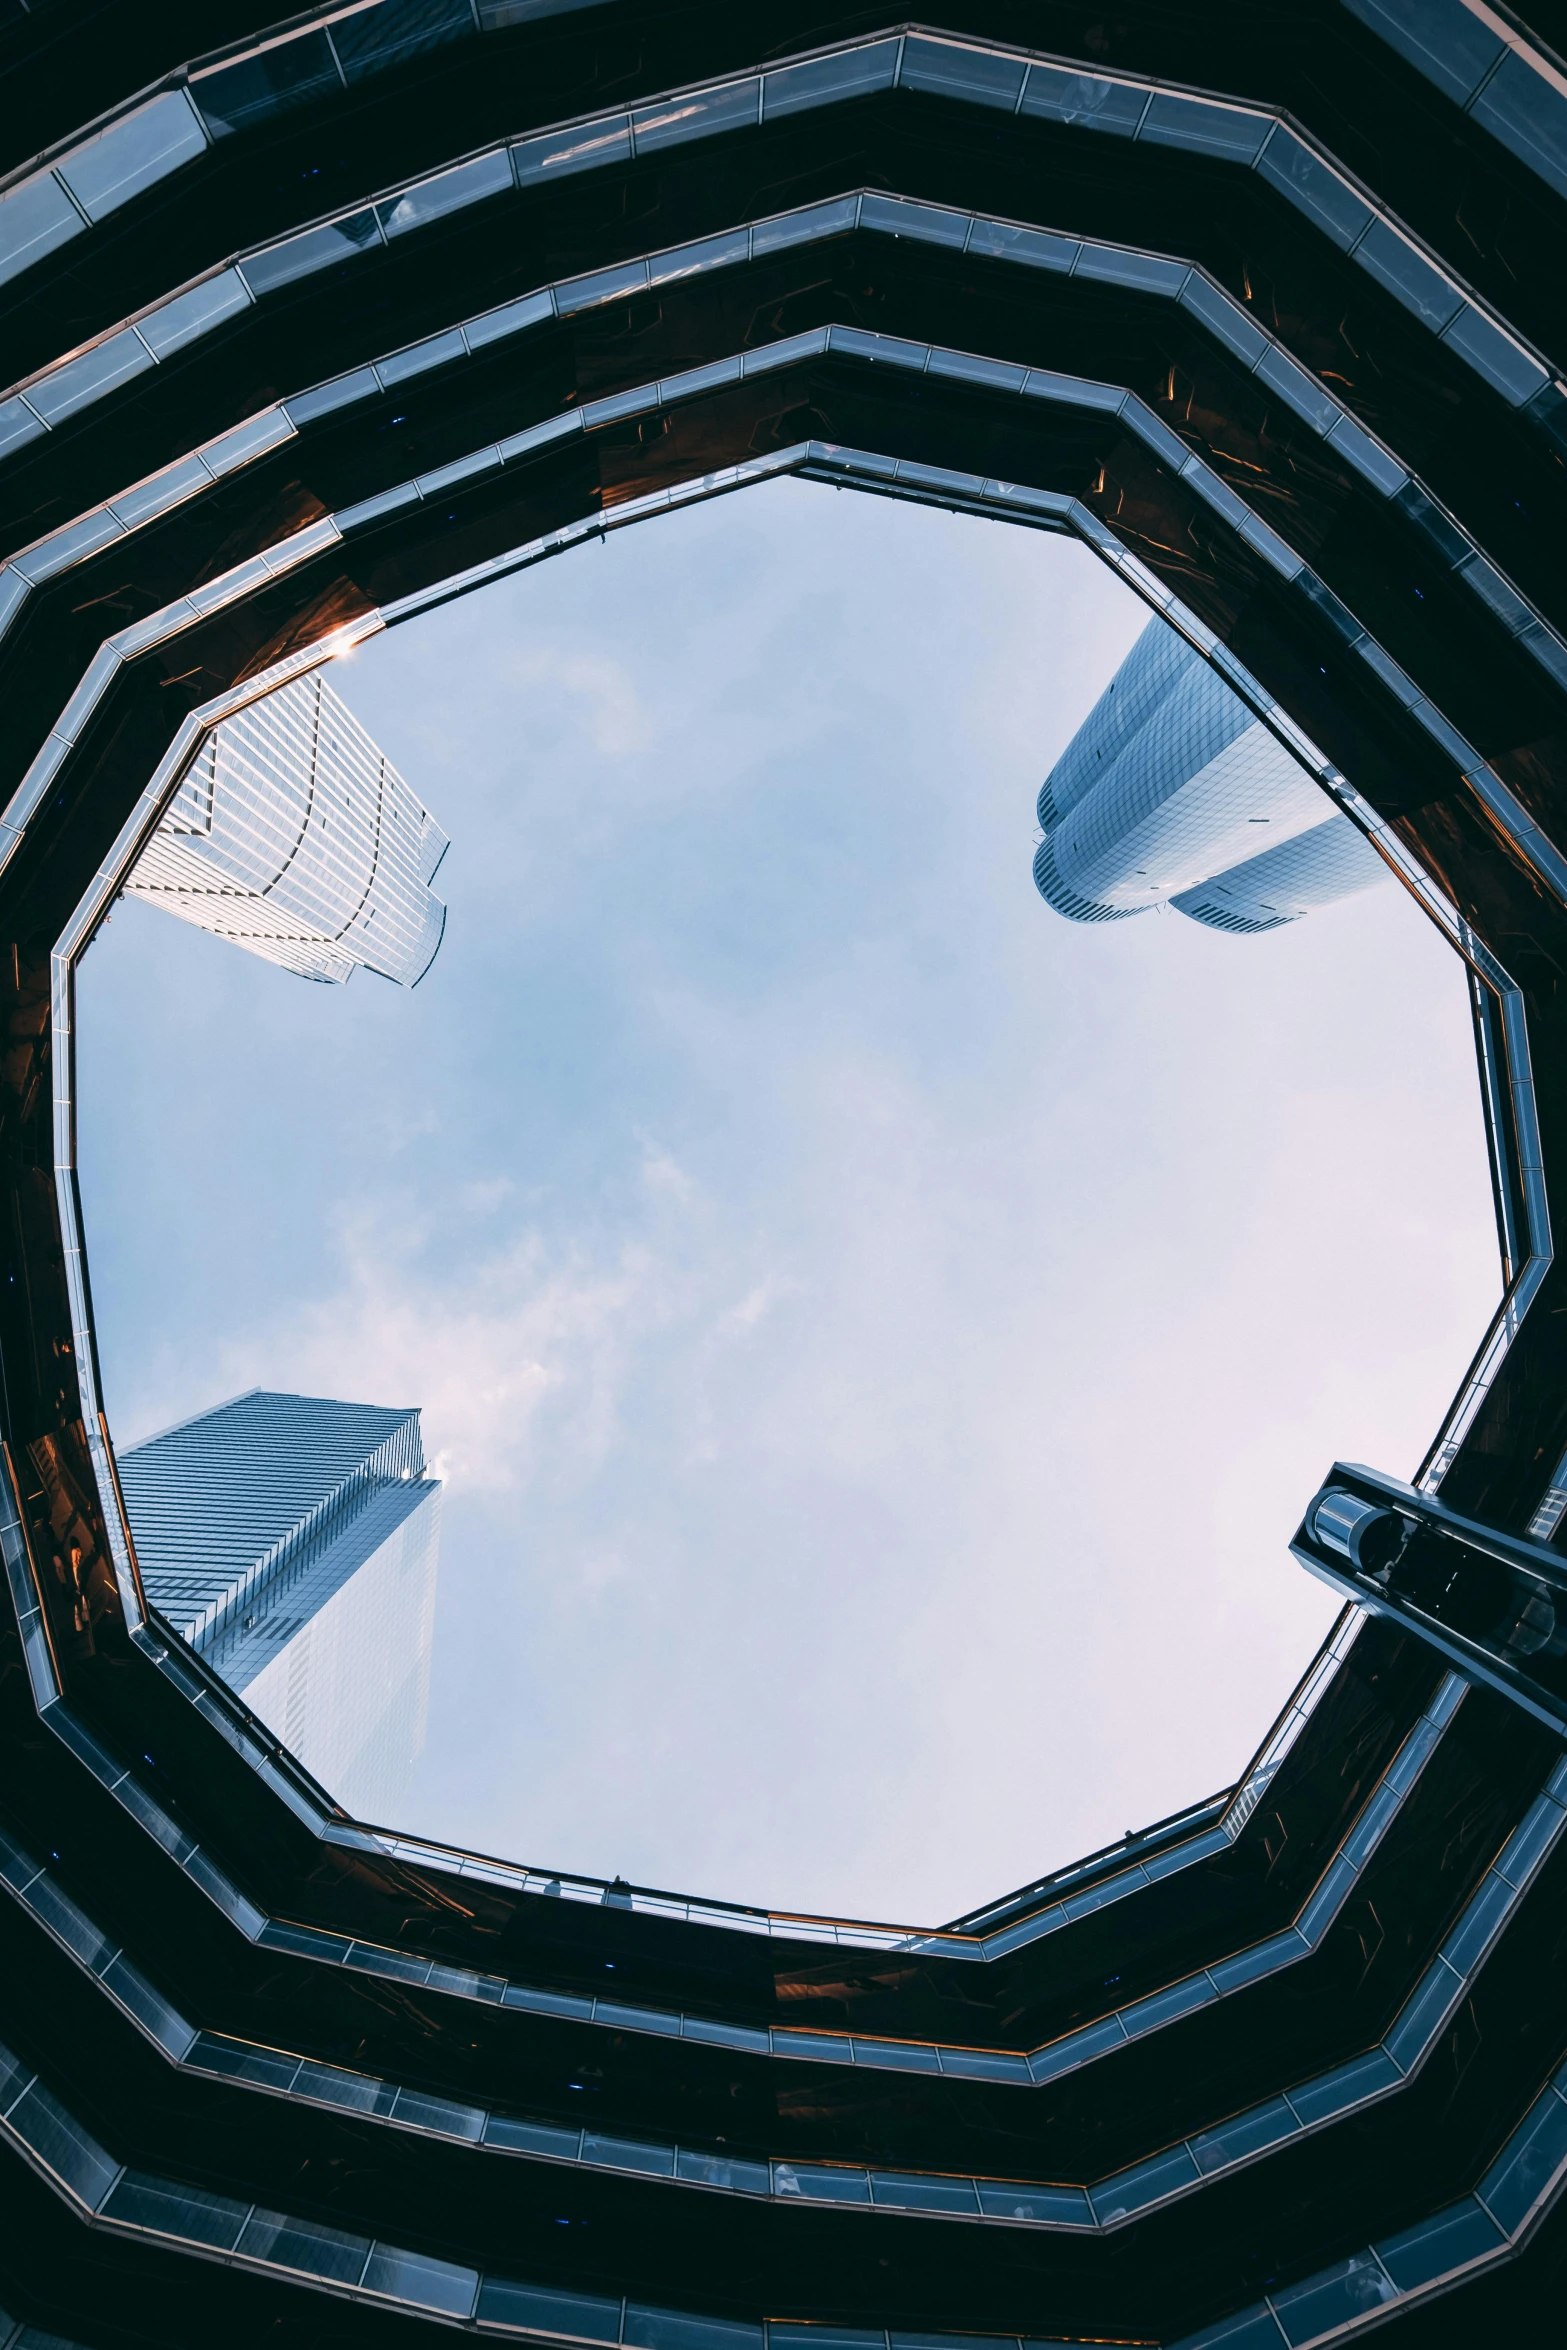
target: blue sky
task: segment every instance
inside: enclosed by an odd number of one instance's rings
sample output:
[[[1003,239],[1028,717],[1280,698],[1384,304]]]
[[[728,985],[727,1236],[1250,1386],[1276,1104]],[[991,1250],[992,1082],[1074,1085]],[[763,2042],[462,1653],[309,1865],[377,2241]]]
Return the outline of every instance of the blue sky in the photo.
[[[1335,1612],[1286,1551],[1299,1510],[1334,1454],[1412,1471],[1495,1304],[1498,1270],[1462,970],[1416,909],[1390,885],[1260,939],[1228,939],[1173,914],[1079,927],[1047,911],[1030,881],[1037,785],[1147,618],[1088,551],[1058,539],[796,483],[776,483],[618,535],[370,642],[331,679],[448,830],[446,941],[422,987],[315,988],[138,904],[123,903],[82,966],[82,1183],[109,1416],[121,1444],[254,1383],[425,1408],[426,1445],[448,1482],[429,1745],[402,1826],[531,1862],[747,1900],[932,1923],[1233,1779]]]

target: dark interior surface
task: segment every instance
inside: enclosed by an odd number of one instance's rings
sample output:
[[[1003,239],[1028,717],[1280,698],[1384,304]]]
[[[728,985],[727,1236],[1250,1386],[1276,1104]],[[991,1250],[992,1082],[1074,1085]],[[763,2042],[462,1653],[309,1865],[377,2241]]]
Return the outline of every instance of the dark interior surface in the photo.
[[[1442,1640],[1444,1591],[1403,1612],[1323,1551],[1311,1563],[1374,1612],[1345,1626],[1278,1740],[1215,1802],[934,1933],[793,1919],[474,1861],[350,1822],[144,1606],[102,1426],[74,1177],[70,969],[117,886],[149,785],[166,794],[218,716],[364,629],[677,500],[787,469],[1086,536],[1191,637],[1377,837],[1470,960],[1509,1306],[1434,1448],[1422,1490],[1556,1570],[1567,1437],[1567,1295],[1549,1236],[1564,1198],[1567,922],[1564,282],[1546,19],[1487,50],[1462,7],[954,5],[916,29],[870,11],[401,1],[272,23],[252,9],[33,3],[0,19],[6,187],[66,226],[0,286],[10,389],[0,392],[0,796],[0,1178],[7,1210],[0,1306],[0,1877],[0,2321],[88,2345],[404,2341],[436,2327],[663,2350],[923,2350],[937,2338],[1303,2345],[1380,2323],[1411,2344],[1529,2338],[1560,2302],[1567,2108],[1561,1955],[1567,1800],[1560,1734]],[[64,209],[82,139],[188,87],[196,152],[93,221]],[[463,162],[471,195],[405,192]],[[1434,27],[1419,64],[1387,29]]]

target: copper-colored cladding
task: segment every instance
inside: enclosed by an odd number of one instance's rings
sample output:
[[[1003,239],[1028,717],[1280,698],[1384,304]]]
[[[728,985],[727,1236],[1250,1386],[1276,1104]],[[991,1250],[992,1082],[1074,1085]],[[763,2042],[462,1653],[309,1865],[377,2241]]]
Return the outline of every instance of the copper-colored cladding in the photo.
[[[1558,2309],[1563,2220],[1510,2214],[1447,2314],[1388,2299],[1450,2285],[1439,2259],[1420,2285],[1400,2232],[1469,2197],[1567,2046],[1558,1957],[1560,1854],[1542,1860],[1415,2068],[1353,2113],[1193,2173],[1178,2201],[1077,2232],[994,2213],[835,2207],[582,2159],[556,2163],[224,2076],[149,2039],[115,2000],[113,1948],[202,2031],[534,2123],[669,2151],[906,2175],[1097,2182],[1193,2141],[1209,2162],[1221,2124],[1380,2045],[1531,1808],[1558,1749],[1502,1697],[1478,1689],[1443,1728],[1328,1931],[1287,1966],[1048,2082],[948,2071],[938,2052],[1037,2049],[1291,1931],[1440,1689],[1432,1652],[1397,1626],[1364,1629],[1229,1836],[1216,1803],[944,1936],[907,1938],[661,1900],[361,1837],[201,1677],[94,1615],[109,1552],[83,1429],[93,1366],[76,1362],[55,1166],[49,955],[189,713],[341,625],[560,530],[806,438],[1078,498],[1314,740],[1455,901],[1526,1010],[1547,1186],[1567,1159],[1566,914],[1526,823],[1566,833],[1567,687],[1454,568],[1459,528],[1556,629],[1565,625],[1562,398],[1509,405],[1440,333],[1256,171],[930,87],[899,87],[516,189],[278,288],[0,460],[0,546],[18,550],[272,404],[544,285],[863,188],[1193,261],[1419,479],[1391,499],[1175,299],[879,232],[787,249],[531,328],[334,412],[33,589],[0,642],[0,793],[19,785],[102,643],[318,514],[334,514],[591,400],[832,323],[1126,388],[1312,566],[1312,592],[1290,585],[1123,417],[830,353],[577,436],[388,514],[125,661],[58,762],[0,879],[0,1413],[24,1528],[0,1526],[17,1625],[0,1676],[6,1822],[106,1937],[94,1976],[10,1893],[0,1896],[0,2038],[118,2162],[223,2197],[242,2217],[193,2251],[105,2192],[90,2224],[23,2151],[24,2098],[0,2113],[0,2303],[84,2344],[406,2340],[443,2322],[371,2257],[370,2239],[486,2277],[477,2320],[622,2338],[643,2350],[762,2350],[762,2320],[807,2319],[870,2339],[942,2332],[1170,2342],[1344,2264],[1395,2333],[1527,2340]],[[550,15],[390,0],[430,41],[366,69],[386,8],[341,15],[346,55],[301,100],[240,127],[3,287],[8,350],[28,377],[224,262],[500,140],[885,29],[862,16],[612,1]],[[1373,1],[1074,11],[962,0],[949,29],[992,45],[971,71],[992,92],[1006,43],[1033,42],[1083,76],[1138,75],[1286,113],[1556,367],[1567,352],[1560,196],[1496,134],[1376,31]],[[13,141],[69,143],[207,38],[244,47],[265,20],[239,3],[192,32],[175,10],[46,0],[0,31]],[[1472,1518],[1521,1531],[1567,1449],[1567,1278],[1553,1261],[1449,1469],[1443,1496]],[[238,2232],[251,2204],[335,2230],[364,2256],[352,2275],[283,2267]],[[1385,678],[1390,659],[1515,797],[1477,786]],[[58,1536],[81,1543],[90,1629],[78,1631],[51,1564]],[[773,2053],[762,2034],[815,2012],[828,2055]],[[589,2295],[594,2314],[518,2317],[522,2286]],[[1498,43],[1488,91],[1530,66],[1472,10],[1450,12]],[[1516,1187],[1505,1085],[1498,1096],[1500,1183]],[[872,2039],[924,2052],[900,2071]]]

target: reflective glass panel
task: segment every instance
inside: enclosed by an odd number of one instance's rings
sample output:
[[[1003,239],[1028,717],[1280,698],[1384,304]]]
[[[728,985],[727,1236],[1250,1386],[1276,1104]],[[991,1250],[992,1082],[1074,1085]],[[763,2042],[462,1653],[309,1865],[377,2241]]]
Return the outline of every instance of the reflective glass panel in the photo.
[[[139,332],[159,360],[209,331],[223,319],[249,307],[249,296],[237,270],[229,269],[205,281],[139,320]]]
[[[84,228],[81,216],[52,174],[45,173],[18,186],[0,199],[0,283],[4,283],[78,233]]]
[[[22,2088],[32,2077],[30,2068],[11,2050],[0,2044],[0,2113],[4,2113],[19,2095]]]
[[[308,275],[351,259],[380,240],[374,211],[366,211],[316,229],[246,258],[239,267],[252,293],[259,295]]]
[[[485,2122],[483,2136],[485,2144],[512,2151],[534,2153],[565,2160],[576,2160],[580,2151],[581,2131],[534,2123],[503,2115],[491,2114]]]
[[[1299,2131],[1300,2125],[1287,2102],[1280,2098],[1246,2112],[1215,2128],[1196,2135],[1188,2142],[1199,2169],[1205,2174],[1216,2171],[1260,2151]]]
[[[509,154],[501,152],[482,156],[409,189],[391,203],[377,207],[384,234],[391,238],[492,195],[512,188],[514,184]]]
[[[52,427],[122,383],[151,368],[154,360],[133,330],[127,328],[31,385],[26,396],[31,407]]]
[[[1523,1885],[1562,1827],[1564,1815],[1560,1807],[1543,1795],[1532,1805],[1495,1864],[1497,1872],[1515,1886]]]
[[[695,2149],[682,2149],[679,2154],[676,2175],[687,2182],[755,2194],[768,2194],[771,2186],[769,2169],[765,2163],[727,2157]]]
[[[582,2161],[662,2177],[673,2177],[675,2168],[674,2151],[671,2147],[635,2142],[590,2132],[583,2134]]]
[[[680,2020],[677,2013],[599,1999],[595,2005],[595,2020],[605,2024],[667,2036],[680,2036]]]
[[[647,284],[647,264],[639,260],[628,264],[622,264],[569,281],[558,287],[556,295],[556,310],[563,316],[644,290]]]
[[[1234,161],[1249,163],[1255,158],[1272,127],[1272,118],[1170,92],[1155,92],[1151,99],[1139,135],[1145,141],[1196,150]]]
[[[1164,1992],[1155,1994],[1121,2011],[1120,2021],[1128,2038],[1160,2028],[1176,2018],[1212,2001],[1216,1995],[1213,1985],[1205,1975],[1196,1975]]]
[[[760,84],[754,80],[693,94],[635,111],[632,118],[635,149],[640,154],[701,137],[756,124],[759,112]]]
[[[365,368],[292,398],[287,402],[287,415],[297,428],[362,398],[378,395],[383,386],[375,368]]]
[[[636,2350],[762,2350],[765,2335],[761,2325],[627,2304],[622,2340]]]
[[[383,386],[389,387],[396,383],[467,355],[467,346],[462,330],[452,330],[428,339],[378,362],[375,372]]]
[[[268,1921],[259,1938],[263,1945],[334,1963],[341,1963],[346,1955],[346,1946],[340,1939],[307,1927],[294,1925],[286,1921],[273,1919]]]
[[[346,1954],[345,1963],[359,1970],[398,1980],[422,1985],[427,1982],[431,1963],[429,1959],[387,1949],[378,1945],[354,1942]]]
[[[242,2255],[341,2283],[358,2284],[370,2249],[369,2240],[286,2215],[258,2209],[252,2213],[237,2248]]]
[[[1479,2194],[1501,2227],[1515,2233],[1567,2160],[1567,2103],[1552,2089],[1547,2089],[1535,2102],[1479,2185]]]
[[[1113,2016],[1096,2025],[1087,2027],[1031,2054],[1029,2060],[1031,2075],[1035,2082],[1047,2081],[1108,2050],[1125,2045],[1125,2034],[1118,2019]]]
[[[1061,2225],[1092,2226],[1094,2216],[1086,2192],[1080,2188],[980,2181],[977,2186],[980,2205],[986,2217],[1025,2220]]]
[[[118,2174],[119,2166],[63,2106],[35,2081],[7,2114],[8,2124],[80,2200],[96,2210]]]
[[[77,1907],[49,1876],[41,1876],[34,1881],[28,1892],[28,1905],[50,1930],[86,1965],[96,1967],[108,1958],[114,1946]]]
[[[1289,2091],[1290,2102],[1305,2125],[1317,2122],[1343,2111],[1369,2097],[1397,2085],[1402,2076],[1384,2051],[1380,2048]]]
[[[482,2323],[530,2330],[575,2339],[613,2343],[619,2338],[621,2301],[531,2285],[486,2275],[481,2283],[476,2314]]]
[[[1409,2291],[1469,2262],[1501,2249],[1505,2239],[1475,2198],[1469,2197],[1391,2238],[1376,2244],[1377,2255],[1400,2291]]]
[[[1234,354],[1252,366],[1267,346],[1267,337],[1248,317],[1238,304],[1193,269],[1181,291],[1182,306],[1194,313]]]
[[[468,0],[381,0],[380,6],[335,20],[331,34],[345,79],[350,83],[370,74],[406,64],[419,55],[477,31]]]
[[[1309,1942],[1315,1943],[1335,1919],[1354,1882],[1356,1871],[1348,1857],[1341,1853],[1325,1873],[1297,1920],[1297,1931]]]
[[[1443,338],[1461,352],[1470,365],[1488,381],[1511,406],[1521,406],[1537,395],[1548,379],[1536,360],[1472,305],[1466,304],[1454,317]]]
[[[1336,403],[1312,378],[1282,351],[1275,347],[1269,349],[1253,371],[1258,379],[1280,394],[1291,408],[1318,431],[1326,433],[1342,414]]]
[[[1180,2145],[1131,2168],[1089,2191],[1095,2217],[1104,2226],[1197,2181],[1199,2174],[1187,2149]]]
[[[911,237],[926,242],[962,248],[968,234],[969,220],[967,215],[908,202],[897,198],[868,194],[862,199],[860,219],[862,228],[897,236]]]
[[[1370,208],[1351,187],[1296,136],[1282,127],[1277,127],[1258,158],[1256,169],[1343,249],[1349,248],[1371,218]]]
[[[1464,299],[1455,287],[1385,221],[1373,220],[1355,250],[1357,260],[1428,327],[1438,333],[1455,315]]]
[[[477,2270],[391,2247],[377,2242],[372,2249],[361,2280],[362,2289],[462,2318],[471,2316],[479,2282]]]
[[[888,40],[769,73],[764,80],[763,115],[767,119],[892,88],[897,67],[898,43]]]
[[[42,435],[45,427],[20,396],[0,404],[0,454],[5,454]]]
[[[1264,2304],[1238,2313],[1196,2333],[1182,2338],[1176,2350],[1279,2350],[1280,2330],[1271,2313]]]
[[[871,2202],[869,2182],[866,2173],[850,2169],[822,2168],[776,2162],[773,2166],[773,2190],[776,2195],[799,2196],[811,2200],[863,2204]]]
[[[195,2037],[194,2029],[178,2011],[154,1989],[131,1963],[122,1956],[114,1959],[105,1971],[104,1979],[109,1987],[157,2042],[178,2060],[187,2053]]]
[[[977,2207],[976,2191],[972,2182],[965,2179],[910,2176],[877,2172],[870,2176],[876,2205],[905,2210],[946,2212],[972,2217]]]
[[[911,36],[906,40],[899,84],[905,89],[929,91],[1011,111],[1015,109],[1026,71],[1022,59],[950,43]]]
[[[516,142],[511,150],[515,174],[520,185],[548,177],[561,176],[606,164],[630,159],[631,149],[629,119],[617,116],[611,122],[586,124],[567,131],[551,132]]]
[[[682,2032],[685,2039],[765,2054],[770,2053],[770,2040],[766,2029],[717,2022],[687,2015],[683,2020]]]
[[[190,93],[214,137],[240,130],[255,122],[338,90],[341,84],[331,44],[324,31],[312,31],[194,80]]]
[[[1301,2284],[1276,2292],[1272,2297],[1281,2328],[1291,2346],[1305,2342],[1396,2297],[1394,2287],[1369,2250],[1340,2263]]]
[[[1420,2060],[1461,1987],[1457,1975],[1439,1959],[1433,1963],[1385,2036],[1384,2046],[1397,2064],[1406,2071]]]
[[[1149,94],[1146,89],[1037,63],[1030,68],[1019,111],[1126,137],[1134,134],[1147,106]]]
[[[250,2206],[204,2191],[131,2171],[122,2178],[103,2207],[106,2217],[224,2250],[235,2248]]]
[[[529,327],[553,315],[553,302],[547,291],[528,295],[468,323],[463,330],[469,350],[476,350],[496,340]]]
[[[590,2020],[593,2010],[593,2000],[575,1995],[532,1988],[524,1985],[508,1983],[503,1996],[504,2005],[577,2020]]]
[[[942,2071],[950,2077],[1026,2081],[1032,2078],[1026,2057],[1006,2052],[944,2048],[940,2051]]]
[[[56,168],[91,220],[99,220],[188,161],[206,152],[207,141],[201,122],[184,90],[163,93],[66,157]]]
[[[1494,1872],[1489,1872],[1469,1902],[1458,1925],[1443,1946],[1442,1955],[1458,1974],[1466,1976],[1473,1970],[1490,1938],[1505,1917],[1515,1897],[1513,1889]]]
[[[885,2338],[880,2330],[799,2323],[781,2323],[774,2321],[769,2325],[769,2350],[883,2350]]]
[[[225,2039],[217,2035],[200,2033],[188,2053],[187,2061],[205,2070],[250,2081],[262,2086],[285,2090],[291,2087],[299,2070],[299,2059],[291,2054]]]
[[[1567,195],[1567,98],[1556,84],[1517,53],[1504,57],[1499,68],[1473,105],[1472,116],[1561,195]]]
[[[396,2092],[392,2085],[376,2078],[333,2066],[306,2061],[302,2063],[293,2086],[295,2094],[354,2111],[385,2116],[392,2110]]]
[[[934,2072],[940,2069],[935,2047],[908,2043],[855,2040],[853,2044],[854,2061],[859,2065],[907,2071]]]
[[[679,248],[648,260],[648,281],[650,285],[659,285],[745,261],[750,252],[750,235],[746,229],[738,229]]]
[[[1496,30],[1462,0],[1343,0],[1343,5],[1455,101],[1462,103],[1473,91],[1504,46]]]
[[[1158,256],[1106,246],[1084,243],[1076,267],[1076,275],[1132,286],[1144,290],[1173,295],[1179,293],[1189,272],[1186,263],[1167,260]]]
[[[969,252],[1034,267],[1069,272],[1081,249],[1078,242],[1043,231],[996,221],[981,219],[975,221],[968,247]]]

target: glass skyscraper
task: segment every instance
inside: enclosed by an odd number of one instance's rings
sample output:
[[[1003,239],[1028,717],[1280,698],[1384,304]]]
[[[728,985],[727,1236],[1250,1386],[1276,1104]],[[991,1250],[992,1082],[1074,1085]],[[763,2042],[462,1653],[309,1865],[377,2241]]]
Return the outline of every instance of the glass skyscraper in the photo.
[[[1567,574],[1567,107],[1556,8],[1459,0],[1123,0],[1112,13],[971,0],[921,13],[693,0],[348,0],[277,19],[262,0],[19,0],[0,11],[0,261],[9,381],[0,386],[0,996],[0,1197],[0,2350],[449,2350],[454,2340],[596,2350],[1019,2350],[1112,2342],[1200,2350],[1446,2350],[1557,2339],[1567,2264],[1567,1255]],[[140,1591],[104,1414],[75,1156],[74,971],[209,732],[367,635],[688,503],[785,475],[1071,535],[1211,657],[1248,707],[1352,780],[1356,813],[1467,970],[1506,1293],[1410,1485],[1338,1462],[1306,1505],[1294,1552],[1350,1603],[1254,1760],[1212,1796],[942,1925],[808,1917],[469,1853],[346,1819]],[[1052,786],[1044,877],[1091,918],[1160,902],[1273,921],[1324,887],[1326,798],[1280,811],[1256,774],[1220,823],[1202,797],[1249,755],[1237,712],[1185,747],[1172,694],[1169,746],[1101,793],[1110,750]],[[678,1695],[651,1673],[627,1740],[680,1736]],[[1443,1276],[1444,1247],[1391,1200],[1382,1219]],[[1221,1496],[1248,1473],[1216,1420],[1206,1462]],[[220,1473],[182,1523],[231,1522]],[[973,1687],[981,1678],[1007,1624],[973,1626]],[[747,1671],[772,1665],[766,1593]],[[1141,1441],[1107,1398],[1109,1442]]]
[[[1054,909],[1078,921],[1110,921],[1165,903],[1209,926],[1240,934],[1269,930],[1385,878],[1386,869],[1372,847],[1194,648],[1157,619],[1143,633],[1049,775],[1037,802],[1042,839],[1034,859],[1035,884]]]
[[[253,701],[208,734],[125,885],[129,893],[311,980],[344,983],[359,964],[409,987],[426,974],[442,940],[446,909],[429,887],[449,843],[410,787],[317,671]]]
[[[426,1475],[418,1413],[256,1390],[170,1428],[120,1456],[120,1473],[145,1588],[153,1604],[344,1806],[364,1818],[386,1818],[403,1794],[425,1737],[438,1555],[440,1484]]]

